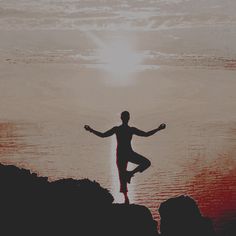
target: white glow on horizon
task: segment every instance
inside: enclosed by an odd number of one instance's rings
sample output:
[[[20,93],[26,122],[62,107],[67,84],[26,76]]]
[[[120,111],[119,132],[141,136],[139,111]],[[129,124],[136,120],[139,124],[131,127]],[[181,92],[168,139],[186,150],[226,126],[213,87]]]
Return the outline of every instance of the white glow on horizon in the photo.
[[[138,70],[138,66],[141,64],[142,60],[142,56],[133,50],[132,46],[131,45],[128,41],[122,40],[116,40],[118,41],[114,41],[111,43],[106,45],[98,50],[98,57],[100,62],[103,65],[102,68],[111,73],[113,77],[120,79],[127,79],[130,75]]]

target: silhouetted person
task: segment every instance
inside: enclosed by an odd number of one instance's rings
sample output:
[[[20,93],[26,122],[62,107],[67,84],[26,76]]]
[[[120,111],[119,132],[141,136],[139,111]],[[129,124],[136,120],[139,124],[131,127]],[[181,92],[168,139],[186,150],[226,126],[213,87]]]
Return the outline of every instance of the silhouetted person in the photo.
[[[132,136],[135,135],[146,137],[150,136],[163,129],[165,129],[166,125],[162,124],[157,128],[147,132],[138,129],[134,127],[130,127],[128,124],[130,117],[129,111],[123,111],[121,115],[122,124],[120,126],[116,126],[109,130],[103,133],[95,130],[90,127],[91,126],[85,125],[84,127],[86,130],[102,138],[111,136],[116,133],[117,141],[117,165],[119,173],[120,185],[120,190],[124,195],[126,204],[129,204],[129,201],[127,193],[128,191],[127,187],[127,183],[130,183],[131,179],[134,175],[134,174],[138,172],[142,172],[148,168],[152,164],[148,159],[133,151],[131,144]],[[139,165],[131,171],[127,171],[128,162],[130,162]]]

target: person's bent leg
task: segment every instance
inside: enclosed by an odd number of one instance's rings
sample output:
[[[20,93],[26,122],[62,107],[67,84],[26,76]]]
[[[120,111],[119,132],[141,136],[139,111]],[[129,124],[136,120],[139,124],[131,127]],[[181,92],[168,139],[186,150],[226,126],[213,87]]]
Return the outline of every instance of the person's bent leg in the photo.
[[[146,169],[150,167],[151,163],[148,159],[139,154],[134,152],[134,153],[130,159],[129,161],[133,163],[138,165],[135,169],[131,171],[131,175],[132,173],[133,175],[138,172],[142,172],[146,170]]]

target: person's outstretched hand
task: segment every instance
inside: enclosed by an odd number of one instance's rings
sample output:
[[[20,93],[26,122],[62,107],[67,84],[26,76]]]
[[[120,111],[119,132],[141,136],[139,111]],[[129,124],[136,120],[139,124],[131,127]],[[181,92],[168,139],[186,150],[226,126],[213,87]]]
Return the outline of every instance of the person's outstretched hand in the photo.
[[[160,131],[161,130],[166,128],[166,124],[164,123],[162,123],[159,127]]]
[[[91,132],[92,130],[90,126],[88,125],[86,125],[84,126],[85,130],[86,130]]]

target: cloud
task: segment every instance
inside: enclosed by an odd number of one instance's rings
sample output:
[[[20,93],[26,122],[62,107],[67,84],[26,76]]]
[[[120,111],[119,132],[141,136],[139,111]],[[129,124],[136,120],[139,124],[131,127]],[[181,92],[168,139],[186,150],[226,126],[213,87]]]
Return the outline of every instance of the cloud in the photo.
[[[77,1],[73,0],[56,1],[40,0],[34,0],[30,1],[24,0],[20,1],[14,0],[10,1],[2,0],[0,11],[0,29],[74,29],[84,31],[89,31],[94,30],[99,31],[108,30],[112,31],[116,30],[137,31],[159,30],[169,28],[175,28],[192,27],[201,25],[227,23],[236,22],[236,18],[233,10],[236,6],[235,0],[226,0],[227,4],[219,0],[201,0],[197,1],[191,0],[161,0],[157,1],[151,0],[129,1],[123,0],[116,1],[108,0]]]

